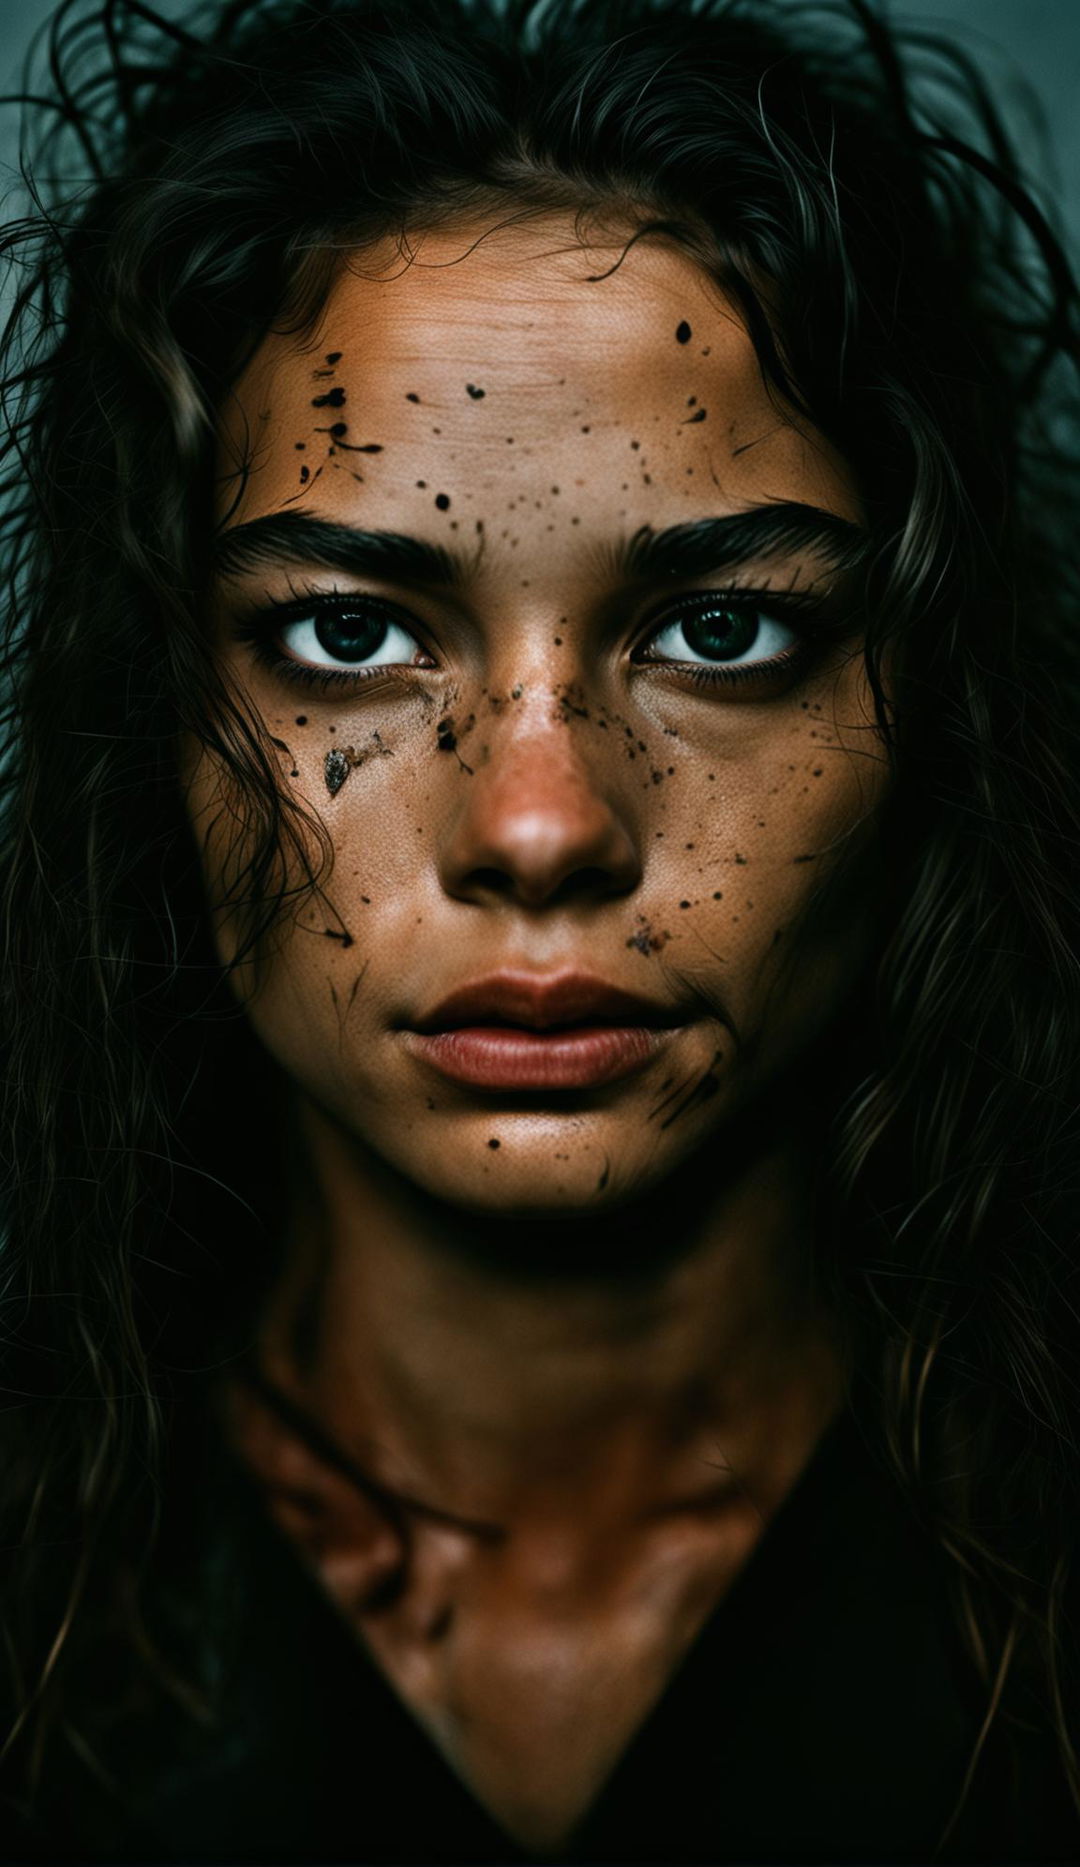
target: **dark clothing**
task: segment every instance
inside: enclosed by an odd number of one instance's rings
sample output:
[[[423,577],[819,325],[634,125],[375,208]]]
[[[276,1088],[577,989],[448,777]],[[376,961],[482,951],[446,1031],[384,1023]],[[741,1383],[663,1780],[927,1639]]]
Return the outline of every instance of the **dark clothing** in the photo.
[[[943,1563],[846,1415],[827,1434],[806,1472],[633,1741],[562,1859],[571,1862],[930,1862],[959,1795],[984,1708],[959,1644],[946,1596]],[[202,1862],[516,1862],[528,1859],[466,1791],[261,1511],[248,1479],[235,1471],[229,1503],[247,1597],[228,1674],[221,1731],[147,1798],[140,1827],[125,1843],[125,1858]],[[1047,1740],[1017,1743],[995,1729],[975,1772],[968,1800],[939,1858],[954,1861],[1080,1861],[1080,1830]]]

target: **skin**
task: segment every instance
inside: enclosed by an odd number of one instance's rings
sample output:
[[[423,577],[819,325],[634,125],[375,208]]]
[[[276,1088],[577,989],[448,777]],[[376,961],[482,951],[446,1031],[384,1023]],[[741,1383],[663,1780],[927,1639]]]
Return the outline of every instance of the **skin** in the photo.
[[[859,524],[860,498],[842,459],[770,395],[737,313],[689,257],[657,238],[585,251],[567,224],[536,218],[418,235],[411,263],[380,249],[344,268],[311,335],[267,335],[224,411],[220,481],[224,532],[282,512],[411,535],[461,555],[456,588],[373,582],[291,557],[219,579],[211,619],[222,670],[275,743],[281,783],[326,827],[333,867],[276,929],[261,982],[241,967],[233,982],[267,1051],[284,1068],[293,1110],[285,1269],[260,1327],[264,1366],[378,1483],[417,1504],[408,1537],[238,1395],[232,1424],[283,1525],[454,1766],[516,1839],[542,1850],[564,1840],[806,1463],[843,1396],[843,1355],[813,1286],[808,1212],[813,1150],[788,1086],[834,1019],[873,934],[874,825],[888,782],[856,633],[778,685],[695,686],[673,604],[680,595],[733,585],[845,595],[823,553],[803,547],[676,582],[634,579],[616,566],[616,548],[639,531],[793,500]],[[500,969],[554,974],[573,967],[682,1011],[685,1021],[639,1074],[591,1091],[500,1094],[446,1084],[410,1048],[409,1027],[453,987]],[[417,634],[413,661],[364,686],[304,690],[263,666],[234,627],[253,605],[334,589],[385,596]],[[212,755],[189,748],[185,782],[222,958],[235,952],[238,922],[222,898],[230,861],[226,782]],[[326,753],[361,752],[331,796]]]

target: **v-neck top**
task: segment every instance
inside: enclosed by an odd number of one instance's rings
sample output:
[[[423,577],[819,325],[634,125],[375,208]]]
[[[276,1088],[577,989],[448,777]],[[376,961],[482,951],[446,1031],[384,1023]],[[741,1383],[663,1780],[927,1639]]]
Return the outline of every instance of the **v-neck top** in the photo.
[[[737,1578],[635,1734],[586,1817],[556,1858],[565,1862],[1080,1861],[1080,1822],[1070,1804],[1048,1739],[1018,1738],[992,1727],[960,1815],[937,1853],[964,1782],[986,1704],[955,1632],[942,1557],[866,1444],[852,1415],[844,1412],[829,1430]],[[266,1514],[255,1482],[236,1464],[223,1503],[243,1588],[215,1728],[146,1795],[133,1856],[164,1861],[513,1863],[534,1860],[503,1831],[458,1778]]]

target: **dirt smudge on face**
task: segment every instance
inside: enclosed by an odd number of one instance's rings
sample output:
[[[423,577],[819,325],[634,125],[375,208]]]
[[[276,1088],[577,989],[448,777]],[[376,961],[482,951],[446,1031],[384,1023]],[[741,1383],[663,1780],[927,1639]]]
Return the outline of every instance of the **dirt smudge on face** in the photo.
[[[436,725],[436,748],[441,752],[456,755],[460,768],[470,775],[474,775],[474,768],[468,765],[461,755],[459,748],[459,740],[464,738],[475,728],[476,718],[475,714],[470,714],[462,726],[458,727],[453,716],[446,715]]]
[[[376,756],[393,756],[393,749],[384,744],[377,729],[371,733],[372,744],[358,750],[352,745],[331,748],[326,754],[324,762],[324,777],[327,789],[331,796],[335,796],[345,782],[351,770],[358,768]]]
[[[646,957],[661,950],[671,938],[670,934],[666,931],[659,933],[654,932],[652,924],[646,915],[640,913],[637,917],[638,925],[636,930],[625,942],[626,948],[636,950]]]

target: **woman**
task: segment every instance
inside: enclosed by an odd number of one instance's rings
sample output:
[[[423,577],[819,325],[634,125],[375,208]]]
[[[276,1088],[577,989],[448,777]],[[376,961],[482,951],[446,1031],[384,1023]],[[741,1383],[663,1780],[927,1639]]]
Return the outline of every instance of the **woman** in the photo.
[[[8,748],[5,772],[7,1786],[20,1855],[114,1859],[1074,1859],[1080,1794],[1074,1751],[1076,890],[1074,565],[1063,544],[1073,486],[1075,299],[1070,273],[974,72],[937,44],[932,123],[878,14],[858,3],[828,21],[767,7],[239,0],[186,27],[127,2],[55,17],[52,119],[34,159],[35,212],[8,232],[17,300],[7,338]]]

